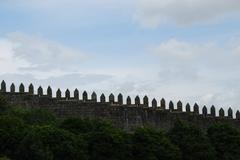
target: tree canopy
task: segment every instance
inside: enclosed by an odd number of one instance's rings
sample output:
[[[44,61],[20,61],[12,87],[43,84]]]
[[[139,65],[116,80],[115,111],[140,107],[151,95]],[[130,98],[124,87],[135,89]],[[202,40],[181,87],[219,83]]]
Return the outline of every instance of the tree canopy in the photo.
[[[217,124],[210,127],[207,131],[186,123],[178,119],[173,128],[168,131],[161,130],[149,127],[142,127],[130,132],[126,132],[113,126],[110,121],[95,119],[83,119],[77,118],[59,119],[49,112],[42,109],[25,109],[22,107],[9,105],[5,99],[0,97],[0,160],[90,160],[240,160],[240,133],[239,129],[225,124]]]

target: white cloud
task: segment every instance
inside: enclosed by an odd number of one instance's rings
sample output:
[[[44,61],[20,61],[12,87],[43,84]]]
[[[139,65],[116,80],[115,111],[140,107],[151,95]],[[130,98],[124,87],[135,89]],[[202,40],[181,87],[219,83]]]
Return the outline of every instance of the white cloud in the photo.
[[[137,11],[135,17],[139,23],[143,26],[148,27],[153,27],[153,28],[165,23],[175,23],[179,25],[189,25],[194,24],[211,23],[218,20],[223,18],[227,15],[232,14],[236,12],[239,13],[240,7],[240,0],[139,0],[137,4]]]
[[[34,36],[21,33],[12,33],[5,37],[0,38],[0,72],[1,78],[5,79],[9,84],[13,81],[19,83],[22,81],[26,84],[32,82],[38,85],[43,85],[46,87],[49,83],[56,89],[57,87],[74,89],[76,87],[82,90],[95,91],[100,95],[103,91],[107,95],[112,92],[117,95],[121,91],[125,97],[128,95],[134,96],[139,94],[142,98],[146,93],[151,98],[155,97],[159,99],[163,97],[176,101],[181,100],[184,102],[190,102],[193,104],[196,100],[201,105],[205,104],[209,105],[214,104],[221,107],[226,107],[231,106],[237,108],[240,103],[239,98],[240,94],[240,74],[239,51],[240,45],[238,39],[233,39],[234,43],[228,43],[231,45],[225,45],[221,46],[216,43],[198,43],[179,40],[174,38],[163,42],[158,45],[150,47],[148,56],[155,56],[154,59],[158,59],[157,66],[150,67],[145,63],[146,67],[140,66],[138,70],[131,68],[123,70],[121,65],[111,66],[107,69],[101,68],[101,63],[107,63],[106,61],[96,62],[97,64],[88,70],[82,69],[89,65],[83,66],[80,62],[85,52],[79,51],[45,39],[40,36],[34,35]]]
[[[13,73],[17,72],[18,68],[23,67],[28,67],[31,65],[28,62],[23,59],[21,59],[17,57],[15,57],[13,49],[15,46],[12,42],[7,39],[3,38],[0,38],[0,73]]]
[[[193,102],[197,100],[202,104],[209,104],[207,105],[215,104],[221,107],[226,107],[230,106],[237,107],[240,103],[239,98],[240,88],[238,87],[240,84],[240,67],[238,51],[240,44],[235,41],[235,45],[225,45],[221,46],[216,43],[202,43],[197,44],[193,42],[183,41],[175,39],[170,39],[148,50],[156,55],[159,60],[159,75],[158,82],[155,82],[155,86],[159,86],[165,93],[164,95],[170,95],[174,100],[183,99],[187,101]]]
[[[240,94],[240,65],[239,60],[240,56],[239,52],[240,45],[238,39],[232,39],[233,43],[220,46],[219,44],[213,42],[209,43],[198,43],[181,40],[174,38],[163,42],[158,45],[150,47],[149,52],[153,53],[154,58],[158,57],[159,62],[157,67],[144,68],[140,63],[139,70],[129,69],[130,70],[122,69],[121,63],[116,67],[111,65],[109,70],[101,70],[101,63],[108,63],[106,62],[99,62],[91,69],[86,72],[81,69],[81,61],[85,54],[84,52],[64,46],[58,43],[50,41],[38,35],[28,35],[21,33],[12,33],[7,36],[0,38],[0,72],[1,78],[5,79],[9,84],[13,81],[18,82],[23,81],[28,83],[32,82],[39,85],[46,85],[50,84],[54,87],[58,87],[63,88],[68,87],[72,89],[77,87],[82,90],[97,91],[98,95],[102,92],[109,94],[112,92],[117,95],[121,91],[125,96],[130,95],[133,97],[138,94],[142,97],[146,94],[151,98],[155,97],[159,99],[162,97],[166,97],[175,101],[180,100],[193,103],[197,100],[201,105],[205,104],[209,105],[214,104],[221,107],[226,107],[231,106],[236,109],[240,103],[239,98]],[[77,72],[73,72],[73,68],[78,69]],[[19,75],[20,71],[23,74]]]
[[[153,52],[159,54],[160,54],[166,58],[171,58],[181,60],[190,60],[197,56],[197,54],[202,53],[200,52],[204,52],[209,48],[206,46],[202,47],[197,45],[188,43],[188,42],[176,40],[177,39],[169,39],[171,40],[162,43],[158,46],[154,48],[153,47]]]
[[[133,9],[133,2],[124,0],[123,1],[115,0],[43,0],[45,1],[39,0],[3,0],[3,3],[1,0],[1,8],[8,10],[10,12],[23,14],[28,15],[26,19],[31,21],[30,26],[31,30],[36,28],[39,33],[39,28],[50,29],[54,31],[59,30],[70,31],[77,28],[87,27],[91,28],[95,26],[99,26],[101,24],[105,24],[111,22],[116,19],[116,21],[124,16],[124,21],[126,17],[131,17]],[[27,26],[26,25],[25,30]]]
[[[121,69],[121,65],[118,64],[119,68],[113,66],[108,68],[101,68],[101,63],[108,63],[108,61],[97,61],[93,68],[87,68],[92,65],[85,64],[87,53],[80,51],[77,49],[70,48],[56,42],[51,41],[38,35],[29,35],[18,32],[16,33],[11,33],[4,37],[0,38],[0,73],[1,79],[5,79],[8,84],[14,82],[17,84],[24,82],[26,85],[32,82],[37,85],[41,85],[45,86],[50,85],[53,87],[58,87],[63,88],[68,87],[72,89],[76,88],[80,88],[81,90],[96,91],[100,94],[100,92],[104,92],[108,94],[122,92],[126,94],[143,94],[144,89],[140,88],[148,88],[144,86],[145,77],[149,73],[145,73],[142,77],[142,70],[127,69],[128,71]],[[141,93],[137,92],[141,90]]]
[[[163,42],[158,45],[150,47],[149,51],[159,56],[160,56],[160,61],[163,63],[172,63],[173,65],[177,65],[181,64],[190,66],[190,63],[193,67],[196,66],[201,66],[208,65],[209,67],[214,69],[219,67],[222,69],[221,65],[225,65],[224,68],[229,69],[229,67],[233,67],[239,64],[238,61],[238,52],[240,44],[236,42],[235,41],[235,45],[230,44],[228,45],[227,43],[221,46],[215,42],[209,42],[199,43],[178,40],[174,38]]]
[[[81,63],[85,58],[87,53],[74,49],[52,41],[50,41],[38,35],[29,35],[18,32],[14,33],[11,33],[2,39],[0,44],[1,58],[5,58],[7,60],[6,63],[9,63],[14,66],[15,70],[23,70],[42,71],[40,70],[56,71],[60,70],[63,72],[70,69],[75,69],[78,67],[75,65]]]
[[[129,4],[131,4],[131,2],[125,0],[121,1],[117,0],[100,0],[102,1],[96,0],[88,0],[90,1],[82,0],[44,0],[44,2],[41,0],[30,0],[32,1],[26,0],[3,0],[4,1],[2,3],[6,6],[10,8],[30,10],[34,11],[34,10],[51,12],[55,12],[63,14],[75,13],[76,11],[81,12],[81,10],[92,12],[93,12],[100,9],[117,9],[121,8],[121,9],[125,6]]]
[[[30,11],[30,13],[36,13],[41,15],[45,15],[45,19],[49,19],[49,22],[53,21],[59,24],[61,21],[61,25],[72,23],[76,24],[76,22],[80,23],[81,19],[82,20],[90,22],[92,18],[96,20],[98,16],[103,14],[104,16],[113,15],[125,15],[127,14],[140,24],[141,26],[146,27],[155,28],[162,24],[169,23],[174,23],[182,26],[196,24],[202,24],[218,22],[218,21],[230,16],[230,15],[239,16],[240,4],[240,0],[130,0],[132,1],[124,0],[121,1],[117,0],[88,0],[90,1],[82,0],[45,0],[44,2],[41,0],[4,0],[2,3],[3,6],[16,10]]]

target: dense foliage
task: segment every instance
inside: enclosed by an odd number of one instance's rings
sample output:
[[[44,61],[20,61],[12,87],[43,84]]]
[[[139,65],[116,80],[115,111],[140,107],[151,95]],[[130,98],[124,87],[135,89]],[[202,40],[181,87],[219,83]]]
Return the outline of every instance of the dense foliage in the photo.
[[[133,133],[128,133],[114,127],[109,122],[96,120],[71,118],[62,120],[56,119],[54,115],[44,110],[38,109],[24,109],[20,107],[8,105],[6,101],[0,97],[0,160],[78,160],[240,160],[240,130],[224,124],[217,124],[209,128],[206,132],[194,126],[184,123],[181,121],[177,121],[172,129],[168,132],[148,127],[138,128]]]

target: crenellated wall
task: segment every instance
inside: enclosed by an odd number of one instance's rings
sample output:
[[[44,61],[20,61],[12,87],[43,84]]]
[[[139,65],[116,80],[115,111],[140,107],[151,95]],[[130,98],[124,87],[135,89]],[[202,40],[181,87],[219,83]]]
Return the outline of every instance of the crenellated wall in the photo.
[[[220,116],[216,116],[216,110],[214,106],[210,107],[210,113],[205,105],[200,115],[198,104],[195,104],[192,110],[190,105],[186,103],[186,111],[183,111],[183,105],[181,101],[177,102],[176,108],[174,107],[174,103],[170,100],[168,110],[165,99],[161,99],[159,106],[156,99],[151,100],[151,107],[149,107],[149,100],[147,96],[144,96],[142,105],[139,96],[136,96],[133,103],[129,95],[126,99],[126,103],[124,103],[123,96],[121,93],[115,98],[114,94],[110,94],[107,102],[105,94],[100,95],[100,101],[97,101],[97,95],[94,91],[90,97],[86,91],[84,91],[81,97],[78,90],[75,89],[72,97],[68,88],[63,95],[59,88],[56,92],[56,97],[53,97],[53,92],[50,86],[47,88],[47,92],[45,95],[41,86],[37,89],[37,94],[34,94],[34,87],[31,83],[27,90],[22,83],[19,87],[17,92],[16,89],[16,85],[11,84],[9,93],[7,90],[5,81],[2,81],[0,95],[4,96],[7,100],[13,104],[29,108],[44,108],[56,114],[59,118],[74,117],[104,119],[111,120],[116,126],[129,131],[137,127],[140,127],[145,125],[149,125],[160,128],[167,129],[171,128],[176,119],[180,119],[194,124],[202,128],[206,128],[215,123],[222,122],[230,124],[240,128],[240,114],[238,110],[235,114],[237,118],[233,118],[233,111],[230,107],[226,113],[222,108],[218,111]]]

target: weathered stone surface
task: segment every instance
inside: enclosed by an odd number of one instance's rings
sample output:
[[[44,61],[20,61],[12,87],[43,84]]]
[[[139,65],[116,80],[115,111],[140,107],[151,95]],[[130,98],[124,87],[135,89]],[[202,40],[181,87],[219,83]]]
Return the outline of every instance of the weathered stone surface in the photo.
[[[228,116],[224,116],[224,111],[222,108],[219,112],[219,117],[215,117],[215,107],[211,106],[210,115],[207,115],[207,109],[205,105],[203,108],[203,114],[199,114],[198,104],[194,106],[194,112],[190,112],[190,106],[188,103],[186,106],[186,112],[180,111],[182,105],[180,102],[177,104],[178,110],[174,110],[174,105],[172,101],[170,101],[169,106],[169,110],[163,109],[165,106],[165,101],[163,98],[161,101],[161,108],[157,108],[157,100],[155,99],[152,100],[152,107],[146,107],[144,104],[140,105],[140,98],[137,96],[135,99],[135,105],[131,105],[131,98],[127,96],[127,104],[119,103],[119,100],[121,101],[122,96],[118,97],[118,104],[114,102],[114,96],[112,95],[109,97],[112,103],[105,102],[105,96],[102,94],[100,98],[100,102],[88,100],[86,90],[83,94],[83,100],[79,100],[79,93],[76,89],[74,93],[74,98],[68,98],[70,99],[62,98],[59,101],[60,96],[60,92],[55,95],[59,98],[52,98],[52,91],[50,87],[47,90],[47,95],[43,95],[43,88],[39,86],[37,95],[32,94],[28,92],[0,92],[0,95],[5,97],[8,101],[14,104],[28,108],[43,108],[55,113],[59,118],[77,117],[82,118],[106,119],[112,121],[114,125],[127,131],[130,131],[136,128],[141,126],[148,125],[164,129],[170,129],[173,125],[175,120],[178,119],[192,123],[204,129],[205,129],[214,124],[219,122],[223,122],[240,128],[240,115],[239,110],[236,114],[236,118],[234,120],[232,117],[233,113],[230,107],[228,111]],[[92,96],[92,100],[93,98],[96,96]],[[143,107],[137,107],[139,106],[145,106]]]
[[[155,110],[157,107],[157,100],[154,98],[152,101],[152,106]]]
[[[121,93],[118,95],[118,104],[122,105],[123,103],[123,97]]]
[[[59,88],[56,93],[56,97],[57,99],[61,99],[62,95],[61,94],[61,90]]]
[[[97,95],[94,91],[91,96],[91,100],[94,102],[97,102]]]
[[[103,93],[100,97],[100,101],[101,103],[105,103],[106,101],[105,95]]]
[[[115,98],[113,94],[111,93],[109,96],[109,101],[112,105],[115,101]]]
[[[239,109],[236,113],[236,119],[239,120],[240,120],[240,114]]]
[[[177,106],[177,111],[182,112],[182,102],[180,101],[178,101]]]
[[[162,98],[160,104],[161,104],[160,106],[164,111],[166,108],[166,103],[164,98]]]
[[[203,117],[207,117],[207,107],[205,105],[202,110]]]
[[[132,97],[128,96],[126,101],[127,105],[131,105],[131,98]]]
[[[82,95],[82,97],[83,101],[87,101],[88,99],[88,95],[86,91],[84,91]]]
[[[75,100],[79,100],[79,91],[80,90],[76,89],[74,91],[74,98]]]
[[[228,116],[229,118],[233,118],[233,111],[231,107],[228,109]]]
[[[195,103],[193,109],[194,107],[194,112],[195,114],[199,114],[199,107],[197,103]]]
[[[25,88],[23,84],[21,83],[19,87],[19,93],[24,93],[25,92]]]
[[[47,91],[47,96],[52,97],[52,90],[50,86],[48,86]]]
[[[41,86],[38,88],[38,95],[41,96],[43,95],[43,90]]]
[[[10,87],[10,92],[13,93],[15,92],[15,86],[13,82]]]
[[[140,100],[139,96],[136,96],[135,99],[135,105],[138,106],[140,105]]]
[[[187,103],[186,108],[186,112],[189,112],[187,113],[191,112],[191,107],[189,103]]]
[[[150,106],[149,105],[148,97],[146,96],[144,96],[143,101],[144,106],[146,107]]]
[[[209,114],[213,117],[216,117],[216,111],[215,106],[212,106],[211,109],[211,113]]]
[[[29,94],[34,94],[34,87],[32,83],[29,85]]]
[[[174,111],[174,104],[171,100],[169,103],[169,111],[172,112]]]
[[[68,88],[65,92],[65,97],[66,99],[70,99],[71,95],[70,97],[70,92]]]
[[[219,117],[223,118],[225,115],[223,108],[222,107],[219,111]]]
[[[4,80],[1,82],[1,92],[6,92],[6,84]]]

